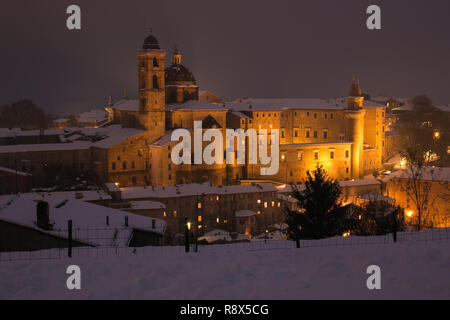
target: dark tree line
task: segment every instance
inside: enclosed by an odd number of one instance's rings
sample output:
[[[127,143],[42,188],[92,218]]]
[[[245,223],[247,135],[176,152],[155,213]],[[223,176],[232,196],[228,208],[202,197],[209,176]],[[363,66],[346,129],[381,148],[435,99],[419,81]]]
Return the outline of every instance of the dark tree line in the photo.
[[[37,106],[30,100],[19,100],[9,105],[5,105],[0,108],[0,127],[7,128],[37,129],[47,128],[51,123],[52,120],[50,116],[45,113],[42,109]]]

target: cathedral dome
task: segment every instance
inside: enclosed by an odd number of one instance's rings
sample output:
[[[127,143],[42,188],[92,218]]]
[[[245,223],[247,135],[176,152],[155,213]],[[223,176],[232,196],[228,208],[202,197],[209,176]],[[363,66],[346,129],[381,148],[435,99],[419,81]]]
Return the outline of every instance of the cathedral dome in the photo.
[[[153,35],[149,35],[144,41],[143,48],[145,50],[160,49],[160,47],[158,41]]]
[[[181,64],[172,64],[171,66],[166,68],[165,73],[165,80],[166,84],[171,84],[182,82],[184,83],[189,82],[195,85],[196,83],[195,79],[193,75],[189,70],[189,69],[184,66]]]

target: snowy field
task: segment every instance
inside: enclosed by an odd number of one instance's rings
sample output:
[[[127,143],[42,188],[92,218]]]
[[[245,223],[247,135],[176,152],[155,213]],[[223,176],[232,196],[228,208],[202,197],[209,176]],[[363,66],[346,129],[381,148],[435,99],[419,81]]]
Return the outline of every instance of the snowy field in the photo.
[[[283,249],[249,250],[236,250],[240,244],[213,246],[214,250],[185,254],[182,247],[167,247],[136,254],[126,253],[92,257],[82,256],[49,260],[17,261],[0,261],[0,299],[450,299],[450,241],[421,242],[409,240],[399,243],[346,246],[312,247],[297,249],[290,246]],[[68,290],[66,286],[66,267],[72,264],[80,265],[81,271],[81,290]],[[372,263],[381,267],[381,290],[367,290],[366,281],[369,276],[365,271]]]

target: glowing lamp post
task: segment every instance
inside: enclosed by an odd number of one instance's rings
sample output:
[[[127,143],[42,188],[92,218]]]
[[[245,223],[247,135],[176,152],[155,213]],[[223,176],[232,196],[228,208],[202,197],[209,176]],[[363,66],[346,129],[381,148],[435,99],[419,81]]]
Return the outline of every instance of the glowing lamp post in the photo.
[[[191,224],[186,217],[185,222],[185,252],[189,252],[189,233],[191,226]]]
[[[440,138],[440,133],[437,129],[434,133],[434,139],[437,140]]]

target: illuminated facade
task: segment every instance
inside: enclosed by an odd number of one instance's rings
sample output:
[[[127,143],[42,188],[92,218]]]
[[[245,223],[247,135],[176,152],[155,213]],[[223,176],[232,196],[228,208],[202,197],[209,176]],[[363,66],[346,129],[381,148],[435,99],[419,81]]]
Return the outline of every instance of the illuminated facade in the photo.
[[[212,103],[199,99],[199,88],[192,73],[181,62],[181,54],[177,46],[172,56],[171,66],[164,68],[165,52],[161,49],[155,37],[151,35],[145,39],[143,47],[138,53],[139,100],[123,99],[108,106],[107,110],[113,123],[145,130],[142,139],[146,142],[142,146],[142,154],[147,154],[144,169],[134,170],[122,166],[112,165],[114,158],[108,157],[106,179],[112,182],[117,181],[123,186],[148,184],[155,185],[168,185],[209,181],[216,185],[226,185],[238,183],[247,180],[263,180],[282,183],[299,183],[306,175],[306,170],[314,170],[317,165],[323,165],[330,175],[341,180],[360,178],[382,168],[385,139],[385,105],[364,101],[359,81],[353,80],[349,96],[345,98],[324,100],[320,99],[241,99],[231,102],[216,102]],[[171,150],[178,142],[171,142],[171,134],[174,129],[181,128],[193,130],[193,124],[195,120],[203,121],[203,129],[214,128],[220,129],[225,137],[226,128],[239,129],[266,129],[270,135],[273,129],[279,129],[280,157],[280,168],[275,175],[265,176],[260,175],[261,164],[211,164],[190,164],[174,165],[170,159]],[[129,155],[114,153],[115,159],[129,157]],[[113,147],[125,153],[127,148]],[[248,156],[248,144],[246,150]]]

